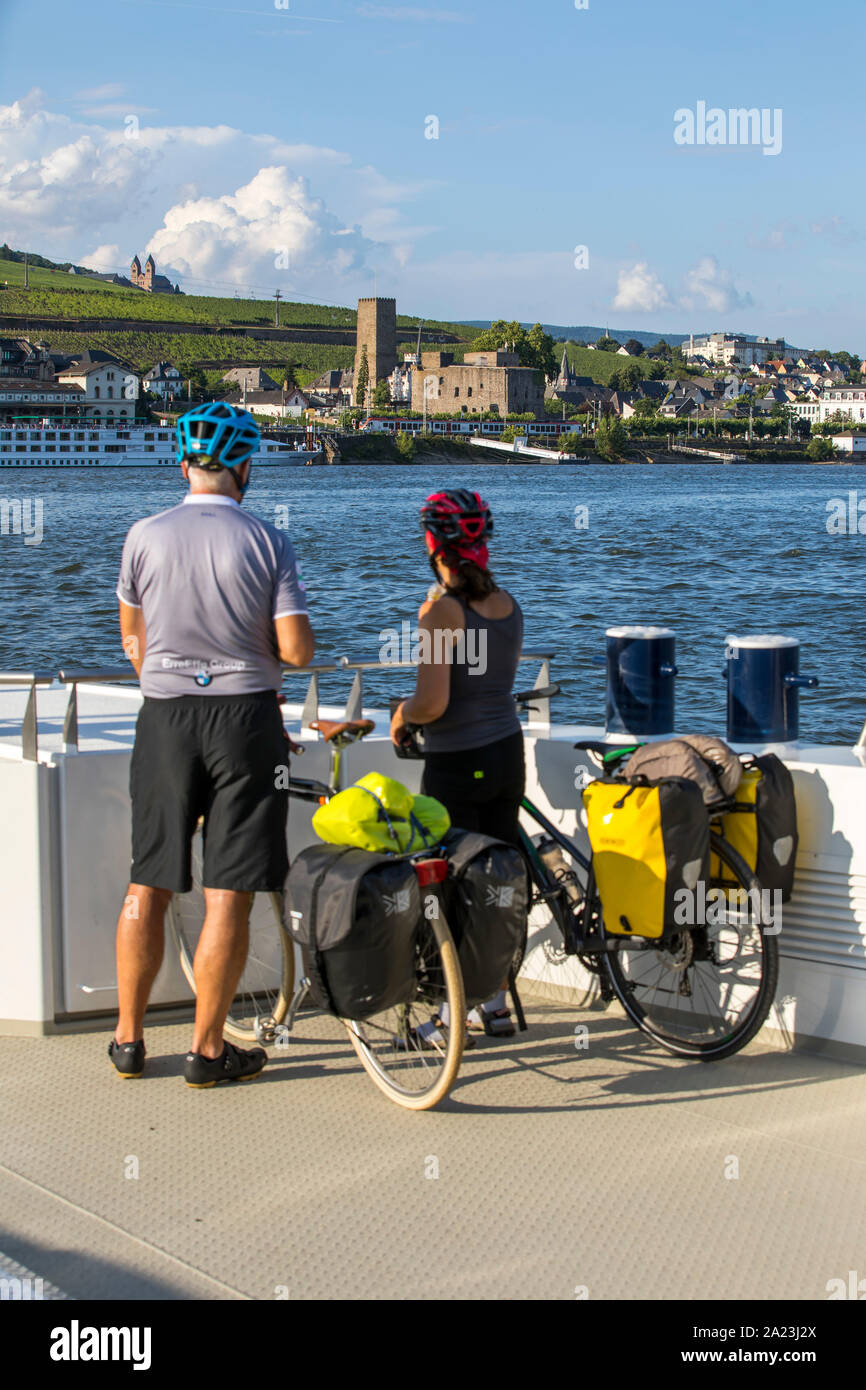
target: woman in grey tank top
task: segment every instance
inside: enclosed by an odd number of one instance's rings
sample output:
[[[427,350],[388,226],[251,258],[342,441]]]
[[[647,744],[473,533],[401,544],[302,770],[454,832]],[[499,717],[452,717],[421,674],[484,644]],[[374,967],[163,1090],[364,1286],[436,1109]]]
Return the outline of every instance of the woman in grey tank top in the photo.
[[[512,693],[522,645],[524,617],[515,598],[498,586],[488,568],[489,555],[486,539],[494,529],[489,509],[478,494],[463,489],[430,496],[421,511],[428,554],[437,581],[419,612],[419,645],[421,654],[415,694],[400,705],[393,717],[391,735],[397,745],[407,736],[407,725],[424,725],[425,768],[421,790],[444,803],[455,826],[518,844],[518,816],[525,782],[523,736]],[[487,1032],[510,1036],[514,1033],[502,991],[484,1006],[479,1023]]]

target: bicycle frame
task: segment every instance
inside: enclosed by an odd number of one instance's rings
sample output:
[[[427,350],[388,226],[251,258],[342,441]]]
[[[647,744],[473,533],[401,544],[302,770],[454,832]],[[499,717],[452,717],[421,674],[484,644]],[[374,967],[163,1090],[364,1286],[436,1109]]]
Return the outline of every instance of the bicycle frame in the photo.
[[[521,807],[586,873],[586,887],[582,911],[579,922],[569,905],[566,910],[572,923],[572,938],[565,942],[567,953],[577,955],[595,955],[608,953],[620,949],[620,942],[607,939],[594,930],[592,923],[592,907],[595,894],[595,883],[591,859],[587,859],[571,839],[553,825],[547,818],[525,795],[521,802]],[[536,870],[536,881],[547,879],[547,871],[528,832],[521,826],[519,830],[521,843],[524,853]]]

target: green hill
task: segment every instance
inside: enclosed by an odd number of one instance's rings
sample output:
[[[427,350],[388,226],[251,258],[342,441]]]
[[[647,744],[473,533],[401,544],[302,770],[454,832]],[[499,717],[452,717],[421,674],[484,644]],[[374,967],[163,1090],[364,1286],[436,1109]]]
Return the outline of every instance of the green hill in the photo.
[[[566,348],[568,359],[574,371],[581,376],[591,377],[595,382],[606,385],[609,381],[612,373],[634,363],[638,366],[645,378],[652,376],[659,366],[658,361],[651,361],[644,357],[623,357],[613,353],[574,346],[569,344]]]
[[[186,375],[201,367],[212,386],[230,366],[263,366],[278,380],[289,362],[294,366],[297,381],[302,387],[326,369],[351,367],[354,359],[353,345],[259,340],[230,331],[234,328],[271,328],[274,324],[274,303],[270,300],[185,294],[150,294],[73,274],[58,264],[30,265],[30,288],[24,291],[24,267],[18,251],[14,259],[0,254],[0,315],[80,321],[67,329],[60,324],[32,329],[33,336],[48,340],[54,351],[74,353],[89,347],[109,351],[142,373],[161,360],[170,361]],[[353,331],[357,325],[355,308],[285,300],[279,306],[279,328],[317,329]],[[605,385],[613,372],[634,361],[645,376],[652,374],[653,364],[642,358],[628,358],[568,345],[567,350],[574,371]],[[479,331],[474,325],[425,319],[424,330],[440,330],[459,340],[446,346],[459,362]],[[399,354],[414,350],[419,319],[410,315],[398,315]],[[123,320],[152,325],[135,331],[124,328]],[[191,332],[170,332],[170,325],[190,324]],[[101,320],[103,324],[89,331],[81,320]]]
[[[224,327],[235,325],[271,327],[274,323],[273,300],[181,294],[151,294],[71,274],[67,270],[30,267],[30,290],[25,292],[23,263],[0,256],[0,288],[8,281],[8,289],[0,289],[0,314],[40,317],[95,318],[113,317],[161,322],[182,322]],[[347,307],[288,301],[279,302],[280,327],[356,328],[356,309]],[[464,325],[426,319],[424,329],[441,330],[467,342],[477,336],[476,330]],[[419,317],[398,314],[398,328],[405,330],[418,329]]]

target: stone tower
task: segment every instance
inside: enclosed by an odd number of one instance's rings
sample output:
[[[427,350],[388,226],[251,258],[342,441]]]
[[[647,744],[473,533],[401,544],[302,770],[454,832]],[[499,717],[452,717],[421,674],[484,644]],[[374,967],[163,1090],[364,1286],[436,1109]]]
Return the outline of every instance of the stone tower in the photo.
[[[358,300],[357,323],[357,339],[355,363],[355,380],[359,370],[362,351],[366,348],[371,387],[381,380],[390,376],[397,364],[396,299],[374,298],[363,298]]]

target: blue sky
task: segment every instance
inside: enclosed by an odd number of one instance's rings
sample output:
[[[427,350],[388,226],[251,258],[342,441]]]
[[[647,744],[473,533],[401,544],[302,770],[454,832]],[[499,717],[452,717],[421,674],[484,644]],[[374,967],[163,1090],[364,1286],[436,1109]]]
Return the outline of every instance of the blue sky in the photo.
[[[862,0],[840,0],[820,11],[800,0],[781,6],[738,0],[703,8],[676,0],[592,0],[581,10],[570,0],[481,0],[382,4],[353,0],[228,0],[215,6],[195,0],[86,0],[72,7],[58,0],[4,0],[0,9],[0,240],[107,268],[152,248],[159,266],[191,291],[232,287],[347,304],[372,290],[396,295],[400,310],[435,317],[507,317],[682,332],[727,329],[783,335],[796,345],[866,350],[862,323],[864,196],[856,152],[862,116],[848,55],[859,53],[866,30]],[[675,144],[674,113],[701,103],[723,110],[742,107],[781,111],[781,152],[768,157],[759,146]],[[574,267],[577,246],[587,247],[588,269]]]

